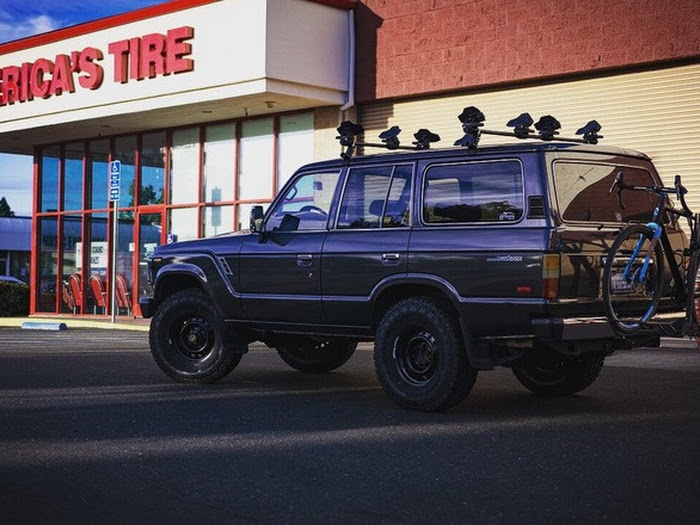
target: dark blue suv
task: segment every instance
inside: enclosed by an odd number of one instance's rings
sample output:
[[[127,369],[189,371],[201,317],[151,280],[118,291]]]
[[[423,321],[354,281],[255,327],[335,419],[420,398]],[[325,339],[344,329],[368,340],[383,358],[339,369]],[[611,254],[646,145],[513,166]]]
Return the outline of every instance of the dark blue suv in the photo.
[[[605,319],[601,298],[601,274],[607,252],[620,229],[629,222],[648,220],[654,205],[646,194],[630,194],[624,211],[607,191],[620,171],[629,183],[648,184],[661,182],[648,156],[634,151],[557,141],[546,140],[493,146],[399,151],[304,165],[287,183],[264,215],[259,207],[251,214],[251,230],[158,247],[148,267],[154,294],[140,303],[145,317],[153,316],[149,340],[155,361],[171,378],[188,382],[214,382],[233,370],[254,340],[274,348],[288,365],[305,372],[326,372],[345,364],[360,341],[374,341],[375,369],[388,397],[404,408],[427,411],[445,410],[461,402],[469,393],[479,371],[507,365],[524,386],[539,394],[568,395],[588,387],[601,371],[605,357],[621,346],[658,345],[658,339],[618,340]],[[668,224],[670,241],[681,258],[686,239],[679,226]]]

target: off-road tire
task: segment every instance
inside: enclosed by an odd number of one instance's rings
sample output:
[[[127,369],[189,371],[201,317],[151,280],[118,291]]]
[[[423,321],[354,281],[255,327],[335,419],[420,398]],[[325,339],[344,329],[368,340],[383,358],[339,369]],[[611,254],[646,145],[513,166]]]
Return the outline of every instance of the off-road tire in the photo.
[[[230,373],[238,364],[247,349],[245,343],[224,340],[225,327],[222,319],[208,295],[200,289],[188,289],[179,291],[168,297],[159,305],[151,322],[149,337],[151,352],[156,363],[166,375],[178,381],[189,383],[213,383]]]
[[[357,345],[356,341],[336,341],[318,342],[310,339],[302,340],[290,340],[278,345],[276,350],[281,359],[291,367],[302,372],[315,373],[322,373],[331,371],[338,368],[347,362],[355,352]]]
[[[603,368],[605,356],[597,353],[592,353],[573,358],[559,358],[555,357],[544,359],[527,359],[519,365],[513,367],[513,373],[521,384],[533,392],[541,395],[556,396],[570,395],[582,391],[595,381]]]
[[[375,369],[380,382],[386,393],[397,405],[407,409],[429,412],[442,411],[454,407],[465,399],[473,387],[478,372],[470,367],[466,355],[465,343],[457,322],[446,305],[425,297],[416,297],[401,300],[389,308],[380,321],[375,339],[374,354]]]

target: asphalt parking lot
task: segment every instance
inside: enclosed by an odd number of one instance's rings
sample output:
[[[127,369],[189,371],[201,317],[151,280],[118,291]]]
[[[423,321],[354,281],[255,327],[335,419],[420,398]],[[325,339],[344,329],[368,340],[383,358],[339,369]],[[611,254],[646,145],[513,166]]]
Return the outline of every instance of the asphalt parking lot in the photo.
[[[540,398],[523,389],[506,369],[482,373],[471,396],[457,408],[444,414],[419,414],[398,409],[384,396],[373,373],[371,345],[362,345],[347,365],[327,375],[302,374],[287,367],[272,350],[256,345],[232,374],[216,385],[192,387],[173,383],[154,366],[147,349],[146,332],[79,329],[51,333],[0,327],[0,508],[7,523],[470,523],[592,523],[697,523],[700,512],[700,351],[689,348],[621,352],[610,358],[598,382],[581,394],[566,398]]]

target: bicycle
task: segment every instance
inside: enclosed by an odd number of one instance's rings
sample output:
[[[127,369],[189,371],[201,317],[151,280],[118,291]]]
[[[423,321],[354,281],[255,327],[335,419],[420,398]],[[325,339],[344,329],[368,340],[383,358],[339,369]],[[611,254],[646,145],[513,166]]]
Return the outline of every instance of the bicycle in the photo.
[[[658,195],[658,201],[649,223],[629,225],[620,231],[606,256],[603,277],[603,301],[608,321],[618,335],[625,336],[647,333],[679,337],[688,336],[697,336],[700,332],[695,306],[695,280],[700,262],[700,241],[699,216],[691,211],[685,200],[686,188],[682,186],[680,176],[675,176],[674,187],[629,185],[624,182],[623,174],[619,172],[608,192],[609,196],[617,188],[619,206],[624,209],[622,194],[623,190],[642,191]],[[687,256],[684,276],[681,267],[676,260],[665,226],[666,213],[687,218],[690,230],[690,245],[682,255]],[[663,302],[661,310],[684,305],[684,317],[669,319],[657,316],[664,286],[664,259],[668,264],[672,281],[670,304]],[[681,208],[680,210],[667,205],[670,194],[675,194]]]

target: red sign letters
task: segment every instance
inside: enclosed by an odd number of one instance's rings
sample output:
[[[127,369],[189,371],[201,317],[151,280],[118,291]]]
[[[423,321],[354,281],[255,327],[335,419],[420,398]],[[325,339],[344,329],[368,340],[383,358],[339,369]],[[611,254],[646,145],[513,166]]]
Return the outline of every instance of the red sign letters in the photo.
[[[30,101],[36,98],[48,98],[66,93],[74,93],[77,87],[93,90],[100,88],[104,79],[104,69],[101,63],[104,58],[103,51],[94,47],[87,47],[80,51],[74,51],[69,54],[57,54],[53,60],[46,58],[40,58],[33,62],[26,62],[19,66],[5,66],[0,69],[0,106]],[[192,46],[188,41],[194,37],[194,28],[187,26],[168,30],[166,34],[155,33],[111,43],[108,47],[108,54],[112,56],[114,66],[112,81],[118,83],[192,71],[194,67],[194,60],[187,57],[191,54]]]

